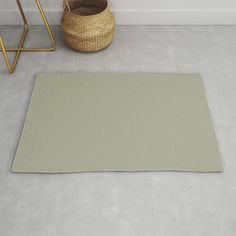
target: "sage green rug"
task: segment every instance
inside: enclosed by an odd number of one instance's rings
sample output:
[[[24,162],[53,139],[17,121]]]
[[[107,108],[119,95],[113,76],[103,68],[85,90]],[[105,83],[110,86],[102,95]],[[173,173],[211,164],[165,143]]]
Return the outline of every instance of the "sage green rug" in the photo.
[[[212,123],[209,112],[201,78],[198,74],[174,74],[136,73],[124,74],[80,73],[78,74],[41,74],[37,76],[21,137],[12,167],[12,172],[62,173],[96,171],[179,171],[218,172],[222,171],[222,166]]]

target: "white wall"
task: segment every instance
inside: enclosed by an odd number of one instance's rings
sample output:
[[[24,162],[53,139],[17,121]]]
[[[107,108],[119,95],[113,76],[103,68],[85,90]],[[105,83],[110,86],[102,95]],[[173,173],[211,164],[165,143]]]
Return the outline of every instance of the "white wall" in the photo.
[[[110,0],[110,5],[116,16],[118,24],[236,24],[236,0]],[[17,13],[16,0],[1,0],[0,13],[0,24],[17,24],[20,20]],[[61,15],[62,0],[41,0],[51,24],[59,24],[59,20]],[[36,12],[36,6],[34,0],[22,0],[23,5],[26,10],[29,19],[32,24],[40,24],[39,16]]]

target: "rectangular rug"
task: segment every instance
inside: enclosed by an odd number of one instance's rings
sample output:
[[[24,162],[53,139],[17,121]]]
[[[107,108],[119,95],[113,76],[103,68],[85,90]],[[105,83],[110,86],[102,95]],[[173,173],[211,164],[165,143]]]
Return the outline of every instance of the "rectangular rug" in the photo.
[[[80,73],[76,74],[39,74],[36,79],[24,126],[12,167],[12,172],[39,173],[62,173],[100,171],[185,171],[208,172],[222,172],[222,167],[219,152],[212,122],[210,116],[202,82],[199,74],[172,74],[150,73]]]

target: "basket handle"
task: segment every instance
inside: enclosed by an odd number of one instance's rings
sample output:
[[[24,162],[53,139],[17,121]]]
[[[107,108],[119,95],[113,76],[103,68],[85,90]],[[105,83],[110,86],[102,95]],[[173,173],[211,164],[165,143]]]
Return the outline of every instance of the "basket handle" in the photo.
[[[68,2],[68,0],[64,0],[64,7],[65,5],[64,10],[65,12],[66,8],[70,13],[71,11],[71,10],[70,6]]]

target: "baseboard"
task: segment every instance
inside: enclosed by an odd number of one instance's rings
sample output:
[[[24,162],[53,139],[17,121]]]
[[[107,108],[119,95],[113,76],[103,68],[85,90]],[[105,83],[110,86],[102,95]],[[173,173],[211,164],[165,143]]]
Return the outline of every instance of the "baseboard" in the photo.
[[[144,10],[120,10],[114,9],[113,11],[116,17],[116,21],[118,25],[236,25],[236,9],[230,10],[231,9],[215,10],[177,10],[164,10],[159,9],[149,10],[150,9]],[[21,19],[17,10],[0,10],[0,25],[17,25],[21,23]],[[59,25],[62,12],[61,10],[45,10],[46,14],[51,25]],[[27,17],[31,25],[38,25],[43,24],[39,14],[36,10],[27,10],[26,13]]]

